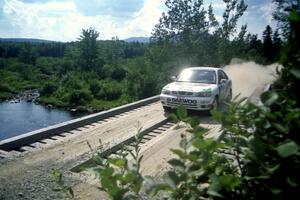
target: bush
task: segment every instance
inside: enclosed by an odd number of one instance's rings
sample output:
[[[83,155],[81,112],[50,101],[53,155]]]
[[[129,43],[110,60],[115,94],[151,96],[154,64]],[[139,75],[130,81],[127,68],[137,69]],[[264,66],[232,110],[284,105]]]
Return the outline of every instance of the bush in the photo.
[[[124,79],[126,76],[126,71],[123,67],[115,66],[107,64],[103,66],[103,69],[102,69],[105,74],[105,77],[114,79],[115,80],[119,80],[119,81]]]
[[[51,82],[47,82],[43,87],[40,92],[41,96],[42,95],[48,96],[52,94],[57,90],[58,86]]]
[[[102,82],[101,86],[101,90],[98,92],[97,97],[97,98],[111,101],[111,100],[115,100],[121,97],[122,93],[122,88],[120,84],[116,82],[112,81],[113,82]]]
[[[71,106],[84,105],[85,105],[92,100],[92,96],[90,92],[87,90],[75,90],[71,92],[69,96],[69,103]]]
[[[5,83],[0,83],[0,91],[5,92],[15,93],[15,90],[14,89],[10,87],[11,86]]]
[[[96,97],[99,92],[101,88],[100,83],[97,81],[92,81],[90,84],[89,88],[93,95],[94,96]]]
[[[83,81],[81,81],[80,76],[79,74],[75,73],[70,73],[68,74],[62,79],[63,87],[68,90],[70,91],[71,90],[79,90],[83,88]]]
[[[126,74],[126,70],[124,68],[120,67],[115,67],[117,68],[114,68],[111,74],[111,78],[115,80],[123,80],[125,78]]]

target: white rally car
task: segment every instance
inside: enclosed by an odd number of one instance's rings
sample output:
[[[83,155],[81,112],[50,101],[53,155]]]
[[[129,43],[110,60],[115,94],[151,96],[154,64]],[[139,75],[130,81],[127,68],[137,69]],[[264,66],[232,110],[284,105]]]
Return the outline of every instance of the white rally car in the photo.
[[[174,82],[167,85],[163,88],[160,97],[161,102],[165,110],[170,110],[171,108],[175,108],[182,105],[188,109],[197,110],[209,110],[213,108],[217,108],[220,102],[227,100],[231,100],[232,96],[232,82],[223,70],[219,68],[205,67],[193,67],[191,68],[187,68],[182,71],[180,75],[176,78]]]

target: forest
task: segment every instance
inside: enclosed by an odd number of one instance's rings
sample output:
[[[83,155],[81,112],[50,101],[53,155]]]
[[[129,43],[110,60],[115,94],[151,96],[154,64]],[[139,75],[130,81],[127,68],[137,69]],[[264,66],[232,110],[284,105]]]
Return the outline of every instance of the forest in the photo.
[[[237,22],[247,9],[247,5],[242,1],[228,1],[226,9],[224,10],[222,23],[217,22],[212,5],[206,10],[200,1],[190,1],[186,4],[179,1],[166,1],[166,5],[169,9],[168,13],[163,14],[159,22],[153,29],[149,43],[129,42],[122,41],[115,37],[110,40],[101,40],[101,30],[96,30],[92,28],[83,29],[77,41],[64,43],[60,42],[31,43],[21,42],[0,42],[0,100],[8,99],[22,91],[32,89],[38,89],[41,95],[38,101],[43,104],[66,108],[75,108],[79,110],[86,110],[99,111],[158,94],[162,86],[170,81],[169,76],[178,74],[180,69],[186,66],[208,66],[221,67],[229,64],[232,58],[239,58],[247,61],[251,60],[263,64],[273,63],[279,59],[279,50],[282,43],[278,30],[273,30],[268,24],[262,34],[262,38],[256,34],[252,34],[247,31],[247,25],[237,27]]]

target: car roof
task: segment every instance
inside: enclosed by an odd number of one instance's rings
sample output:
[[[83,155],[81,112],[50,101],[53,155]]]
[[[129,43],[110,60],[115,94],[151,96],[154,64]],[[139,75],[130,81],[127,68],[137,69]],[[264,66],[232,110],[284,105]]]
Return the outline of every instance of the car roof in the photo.
[[[213,71],[221,70],[221,68],[211,67],[191,67],[183,69],[186,70],[215,70]]]

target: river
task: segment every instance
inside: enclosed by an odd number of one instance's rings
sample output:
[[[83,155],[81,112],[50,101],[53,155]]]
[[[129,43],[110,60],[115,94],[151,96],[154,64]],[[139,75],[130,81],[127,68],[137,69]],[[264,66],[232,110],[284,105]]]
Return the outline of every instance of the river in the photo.
[[[84,114],[73,114],[64,110],[58,109],[48,108],[44,106],[24,101],[18,103],[0,102],[0,140],[6,139],[15,136],[35,130],[66,121],[82,116]]]

